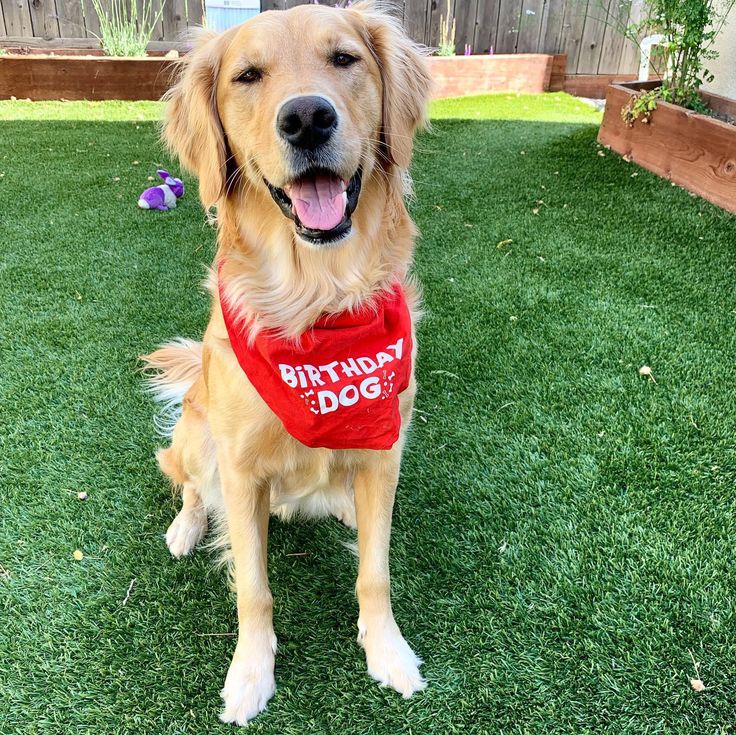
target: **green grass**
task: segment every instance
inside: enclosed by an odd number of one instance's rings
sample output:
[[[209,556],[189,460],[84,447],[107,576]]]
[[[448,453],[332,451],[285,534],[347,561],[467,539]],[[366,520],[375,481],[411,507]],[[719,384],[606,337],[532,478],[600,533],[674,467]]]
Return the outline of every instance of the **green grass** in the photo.
[[[424,658],[429,689],[407,702],[369,681],[355,637],[354,558],[339,544],[351,534],[337,523],[272,524],[269,563],[278,639],[277,696],[249,731],[279,735],[326,733],[646,734],[719,735],[736,732],[736,301],[736,219],[595,146],[597,113],[566,96],[503,96],[440,102],[433,107],[434,132],[421,138],[414,170],[417,198],[412,211],[423,232],[415,267],[424,285],[427,314],[421,326],[418,415],[406,455],[396,511],[392,554],[395,614],[407,638]],[[199,286],[215,240],[196,201],[194,181],[176,211],[166,214],[136,210],[135,200],[158,164],[170,164],[156,142],[156,104],[0,103],[1,298],[0,463],[0,733],[175,735],[233,732],[217,722],[220,689],[234,642],[235,619],[233,599],[206,552],[178,562],[168,556],[162,536],[177,507],[154,462],[153,406],[142,392],[135,357],[173,335],[201,335],[209,305]],[[706,692],[693,692],[691,652],[700,665]],[[656,383],[637,374],[644,364],[651,366]]]

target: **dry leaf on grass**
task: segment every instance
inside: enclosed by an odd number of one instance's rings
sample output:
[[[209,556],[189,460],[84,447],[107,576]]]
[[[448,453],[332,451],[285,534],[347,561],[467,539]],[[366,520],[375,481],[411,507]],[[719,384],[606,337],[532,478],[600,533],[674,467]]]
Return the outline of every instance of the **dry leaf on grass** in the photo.
[[[706,687],[702,681],[698,678],[690,678],[689,680],[692,688],[694,691],[699,692],[706,690]]]
[[[700,677],[700,671],[699,671],[701,664],[695,660],[694,656],[691,650],[688,650],[692,661],[696,676],[694,677],[689,677],[689,681],[692,688],[695,692],[702,692],[708,689]]]

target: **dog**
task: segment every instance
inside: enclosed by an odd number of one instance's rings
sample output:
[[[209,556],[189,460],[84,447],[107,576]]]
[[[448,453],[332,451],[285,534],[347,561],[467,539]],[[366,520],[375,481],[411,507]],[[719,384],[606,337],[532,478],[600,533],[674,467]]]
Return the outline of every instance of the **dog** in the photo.
[[[276,649],[266,558],[269,513],[283,518],[333,516],[357,530],[359,565],[356,587],[359,608],[357,627],[371,677],[407,697],[425,687],[418,659],[395,623],[390,601],[389,548],[393,502],[416,390],[413,369],[419,292],[409,273],[416,232],[405,205],[414,134],[425,125],[431,84],[422,49],[409,39],[398,22],[371,2],[360,2],[346,9],[309,5],[264,13],[222,34],[205,33],[182,62],[182,70],[168,94],[163,133],[166,144],[198,178],[202,205],[216,208],[219,248],[207,282],[212,295],[211,316],[202,341],[173,340],[146,357],[152,390],[175,414],[170,447],[157,452],[159,467],[182,492],[182,506],[165,537],[174,558],[190,553],[215,521],[231,557],[239,626],[237,643],[221,694],[224,704],[221,720],[243,725],[262,711],[275,692],[274,666]]]

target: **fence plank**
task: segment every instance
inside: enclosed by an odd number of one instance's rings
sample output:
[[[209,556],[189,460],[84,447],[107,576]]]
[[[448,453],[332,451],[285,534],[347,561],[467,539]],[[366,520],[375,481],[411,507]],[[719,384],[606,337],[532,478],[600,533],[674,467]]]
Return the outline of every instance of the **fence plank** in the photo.
[[[410,36],[415,40],[421,43],[426,43],[426,38],[425,34],[427,11],[427,0],[406,0],[404,10],[404,26]]]
[[[612,74],[617,73],[625,39],[625,30],[628,24],[631,7],[631,0],[612,0],[608,10],[603,39],[601,46],[597,74]]]
[[[638,44],[628,39],[625,39],[621,55],[619,60],[618,73],[637,73],[640,59],[640,49]],[[644,0],[634,0],[631,4],[629,19],[629,25],[640,23],[644,16]]]
[[[5,27],[5,23],[4,12],[2,2],[0,2],[0,38],[7,35],[7,32]]]
[[[473,52],[476,52],[473,47],[476,27],[479,0],[457,0],[456,5],[456,53],[463,54],[465,49],[466,44],[470,45]]]
[[[426,26],[427,45],[433,48],[438,48],[440,41],[440,28],[442,20],[448,15],[448,6],[449,4],[450,32],[452,29],[452,20],[457,19],[456,12],[456,5],[455,0],[430,0],[428,8],[428,12]]]
[[[100,27],[99,20],[93,5],[92,0],[82,0],[84,19],[87,38],[98,38],[100,35]]]
[[[187,13],[186,0],[165,0],[162,18],[163,30],[164,39],[179,40],[185,32],[187,27]]]
[[[516,51],[523,0],[501,0],[501,3],[497,28],[496,53],[512,53]]]
[[[186,0],[186,8],[187,12],[186,19],[188,28],[202,26],[204,21],[204,0]]]
[[[543,4],[538,37],[536,52],[542,53],[541,49],[546,35],[549,21],[549,8],[550,0],[543,0]]]
[[[566,0],[565,11],[559,45],[558,53],[567,54],[568,58],[567,73],[575,73],[580,53],[583,32],[585,25],[588,0]]]
[[[428,0],[425,30],[426,44],[431,48],[436,49],[439,45],[439,33],[441,17],[447,14],[447,10],[448,0]],[[449,0],[451,18],[454,17],[453,12],[454,0]]]
[[[58,16],[59,34],[60,38],[71,37],[81,37],[85,35],[85,30],[84,17],[80,0],[56,0],[56,7]]]
[[[539,50],[543,53],[557,53],[560,47],[566,7],[566,0],[548,0],[545,12],[544,26],[541,33]]]
[[[618,0],[590,0],[587,11],[584,29],[582,36],[577,68],[577,73],[586,74],[596,74],[600,63],[601,49],[607,25],[607,20],[610,13],[610,9]]]
[[[476,21],[476,26],[473,46],[476,53],[488,53],[492,48],[495,53],[497,40],[498,20],[500,8],[500,0],[481,0],[478,6]]]
[[[516,51],[520,53],[535,53],[538,51],[542,26],[544,21],[546,0],[525,0],[522,7],[517,38]]]
[[[31,21],[34,36],[41,37],[46,39],[57,38],[60,36],[56,8],[54,0],[29,0],[29,5]]]
[[[33,33],[29,9],[26,0],[3,0],[6,32],[8,36],[32,37]]]

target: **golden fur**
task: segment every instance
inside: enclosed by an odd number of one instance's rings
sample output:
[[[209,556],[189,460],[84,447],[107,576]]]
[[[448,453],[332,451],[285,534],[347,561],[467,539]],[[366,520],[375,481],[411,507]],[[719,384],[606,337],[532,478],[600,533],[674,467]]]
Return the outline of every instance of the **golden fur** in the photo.
[[[346,10],[310,5],[264,14],[221,35],[205,34],[185,61],[178,81],[169,94],[164,132],[167,143],[197,176],[203,205],[217,207],[218,251],[227,297],[237,301],[256,326],[298,336],[322,315],[360,306],[396,279],[404,283],[411,308],[416,309],[416,292],[407,277],[416,232],[403,201],[415,130],[424,123],[430,83],[420,50],[408,39],[398,23],[367,2]],[[201,344],[182,340],[170,343],[145,358],[154,372],[152,386],[162,400],[181,409],[169,448],[157,452],[160,468],[182,491],[183,507],[167,532],[167,544],[176,557],[190,552],[206,533],[208,517],[217,519],[232,553],[239,622],[239,638],[222,694],[225,704],[222,720],[243,724],[263,709],[275,690],[272,600],[267,581],[266,550],[269,510],[287,518],[297,512],[312,516],[331,514],[358,530],[359,571],[357,583],[359,640],[365,649],[369,674],[407,696],[424,687],[417,658],[399,632],[390,607],[388,559],[392,507],[405,435],[410,421],[415,390],[414,380],[401,396],[402,436],[390,451],[309,449],[292,438],[249,383],[229,345],[212,273],[212,314]],[[315,248],[301,240],[273,200],[263,179],[281,187],[289,181],[289,163],[273,124],[280,104],[292,95],[327,94],[341,117],[335,143],[337,172],[347,178],[362,166],[363,183],[350,237],[338,246]],[[236,80],[245,67],[254,65],[268,71],[262,82],[245,87]],[[346,70],[327,63],[337,47],[358,57],[360,62]]]

